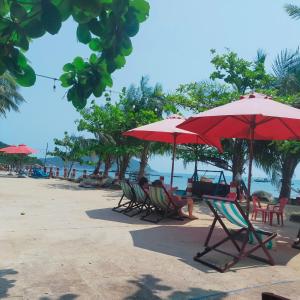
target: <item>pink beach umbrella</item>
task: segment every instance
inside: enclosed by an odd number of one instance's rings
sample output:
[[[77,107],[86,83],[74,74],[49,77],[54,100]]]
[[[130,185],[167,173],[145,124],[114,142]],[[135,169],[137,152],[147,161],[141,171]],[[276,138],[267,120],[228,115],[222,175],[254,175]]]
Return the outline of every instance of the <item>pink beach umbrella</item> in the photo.
[[[249,148],[248,196],[250,196],[252,171],[253,151],[253,140],[291,140],[300,139],[300,110],[284,104],[272,100],[272,98],[263,94],[252,93],[247,95],[241,96],[240,100],[235,101],[215,108],[193,116],[178,126],[179,128],[217,138],[238,138],[249,139],[250,143]]]
[[[219,151],[222,151],[222,147],[219,139],[210,137],[210,138],[185,130],[176,127],[180,124],[186,119],[179,115],[172,115],[161,121],[156,122],[143,126],[127,131],[123,135],[137,138],[143,140],[151,141],[162,142],[173,144],[172,166],[171,173],[171,187],[173,184],[174,164],[177,144],[205,144],[213,146],[219,149]]]
[[[0,152],[3,152],[7,154],[20,154],[27,155],[32,154],[37,152],[37,151],[29,147],[24,144],[20,144],[19,146],[10,146],[0,149]]]

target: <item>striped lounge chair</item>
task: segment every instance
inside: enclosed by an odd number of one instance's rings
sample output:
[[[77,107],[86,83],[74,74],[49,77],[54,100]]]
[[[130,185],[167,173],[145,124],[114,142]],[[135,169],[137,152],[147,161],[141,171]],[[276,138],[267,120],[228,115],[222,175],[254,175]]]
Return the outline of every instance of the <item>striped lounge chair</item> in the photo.
[[[179,217],[178,213],[181,207],[176,206],[172,200],[172,198],[165,188],[163,187],[149,186],[149,193],[150,205],[147,210],[145,215],[140,219],[154,223],[158,223],[160,221],[165,218],[169,218],[171,217],[176,219],[183,220],[183,217]],[[156,218],[154,219],[152,218],[155,213]]]
[[[119,201],[117,206],[112,209],[113,211],[120,212],[126,212],[130,210],[131,210],[135,203],[135,195],[131,185],[129,182],[130,181],[123,180],[121,182],[120,180],[120,185],[123,192],[123,193]]]
[[[126,211],[125,214],[130,216],[131,217],[135,216],[147,210],[150,204],[149,199],[148,193],[137,183],[131,183],[131,186],[133,190],[135,199],[135,204],[131,207],[134,212],[133,214],[130,213],[131,211],[128,213]]]
[[[269,251],[272,246],[272,241],[276,236],[277,234],[262,230],[255,226],[254,227],[238,202],[233,199],[213,196],[204,195],[203,199],[206,203],[214,215],[214,219],[205,243],[205,249],[201,252],[197,253],[193,259],[220,272],[225,272],[244,258],[249,257],[274,266],[274,261]],[[223,266],[218,266],[202,258],[211,251],[216,251],[234,258]],[[215,227],[216,222],[219,222],[221,226],[224,230],[227,236],[220,241],[210,246],[208,245]],[[236,250],[236,253],[230,253],[220,249],[221,246],[228,241],[231,241]],[[221,218],[221,217],[226,218],[231,223],[238,227],[238,230],[229,230]],[[256,256],[251,253],[261,249],[266,257]],[[237,241],[237,237],[238,235],[242,236],[242,244],[240,245]]]

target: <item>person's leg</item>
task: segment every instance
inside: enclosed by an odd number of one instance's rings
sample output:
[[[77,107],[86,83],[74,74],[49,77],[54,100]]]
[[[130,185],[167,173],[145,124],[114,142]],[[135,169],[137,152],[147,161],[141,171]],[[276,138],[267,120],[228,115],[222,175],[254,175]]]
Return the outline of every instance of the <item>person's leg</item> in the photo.
[[[188,200],[187,198],[188,211],[190,220],[191,219],[198,219],[197,217],[193,215],[193,211],[194,203],[193,199],[189,198]]]

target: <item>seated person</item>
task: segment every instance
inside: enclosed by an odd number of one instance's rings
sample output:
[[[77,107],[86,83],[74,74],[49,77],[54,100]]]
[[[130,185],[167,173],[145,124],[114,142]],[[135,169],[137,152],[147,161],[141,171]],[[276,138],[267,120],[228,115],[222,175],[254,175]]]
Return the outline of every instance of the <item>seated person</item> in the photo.
[[[143,189],[147,191],[149,190],[149,183],[147,178],[145,177],[141,177],[139,180],[138,184],[139,182],[139,184],[142,188]]]
[[[192,198],[187,198],[189,197],[183,198],[179,195],[175,195],[171,192],[173,192],[173,190],[169,191],[168,192],[172,199],[173,204],[178,208],[179,215],[183,217],[187,217],[192,220],[198,219],[197,217],[193,215],[193,210],[194,202]],[[152,184],[153,186],[158,187],[163,187],[163,183],[159,180],[155,180]],[[182,207],[184,206],[187,205],[188,207],[188,212],[189,214],[187,215],[182,212]]]

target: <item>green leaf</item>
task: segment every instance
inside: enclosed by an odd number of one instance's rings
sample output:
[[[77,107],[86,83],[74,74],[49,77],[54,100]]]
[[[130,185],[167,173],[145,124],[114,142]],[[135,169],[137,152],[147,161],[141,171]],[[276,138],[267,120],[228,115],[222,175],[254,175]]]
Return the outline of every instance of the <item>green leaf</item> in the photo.
[[[68,87],[72,85],[74,82],[74,74],[70,73],[64,73],[64,74],[60,76],[61,85],[64,87]]]
[[[135,9],[137,18],[140,23],[145,21],[148,17],[149,15],[150,6],[148,2],[144,0],[131,0],[129,5]]]
[[[25,18],[27,14],[25,8],[16,2],[12,2],[11,6],[10,7],[10,13],[13,18],[19,20],[19,21]]]
[[[81,91],[79,87],[78,86],[74,86],[68,91],[67,96],[68,101],[71,101],[75,108],[79,109],[83,109],[86,105],[87,101],[87,99],[84,99],[81,95]]]
[[[17,61],[18,66],[22,69],[26,67],[27,65],[27,60],[25,56],[20,52],[19,53]]]
[[[43,25],[39,20],[35,19],[32,20],[24,26],[24,30],[27,35],[32,38],[37,38],[43,36],[45,33],[45,29]]]
[[[125,29],[128,35],[128,36],[132,37],[136,35],[138,33],[139,29],[139,22],[134,13],[132,10],[129,10],[127,14],[126,13],[126,18]]]
[[[41,20],[43,24],[45,29],[51,34],[53,35],[57,33],[60,29],[62,24],[62,19],[59,11],[57,7],[47,0],[42,0],[42,9]]]
[[[27,38],[27,36],[20,32],[18,32],[17,35],[17,39],[15,43],[16,45],[17,46],[21,48],[26,51],[29,49],[29,42]]]
[[[98,38],[92,38],[90,42],[89,43],[89,48],[94,51],[98,51],[97,52],[102,50],[102,44],[100,39]]]
[[[125,65],[126,61],[125,57],[121,55],[118,55],[114,60],[114,61],[116,68],[120,69],[121,68]]]
[[[89,61],[91,64],[97,64],[98,60],[98,58],[96,54],[92,53],[90,56]]]
[[[105,84],[104,84],[101,82],[98,83],[98,84],[94,86],[93,93],[95,97],[100,97],[102,95],[105,90]]]
[[[56,5],[60,13],[62,20],[63,21],[67,20],[70,17],[72,9],[72,0],[60,0],[58,4]]]
[[[79,24],[77,28],[77,37],[79,41],[80,42],[84,44],[88,44],[91,40],[91,34],[89,30],[89,28],[87,24]]]
[[[77,57],[73,60],[73,64],[76,70],[79,71],[85,68],[85,63],[82,57]]]
[[[63,71],[66,72],[75,71],[75,68],[73,64],[69,63],[65,64],[63,67]]]
[[[127,37],[123,39],[121,43],[121,53],[122,55],[127,56],[131,54],[133,49],[132,46],[131,40]]]
[[[21,85],[21,86],[28,87],[34,85],[34,84],[36,80],[36,75],[33,69],[28,65],[24,68],[23,69],[23,73],[21,74],[14,74],[16,78],[17,83]]]
[[[99,21],[95,18],[91,20],[88,24],[90,30],[93,34],[97,36],[101,36],[102,32],[101,28],[101,24],[100,21]]]
[[[6,16],[8,14],[9,10],[9,6],[7,0],[0,0],[0,16]]]

